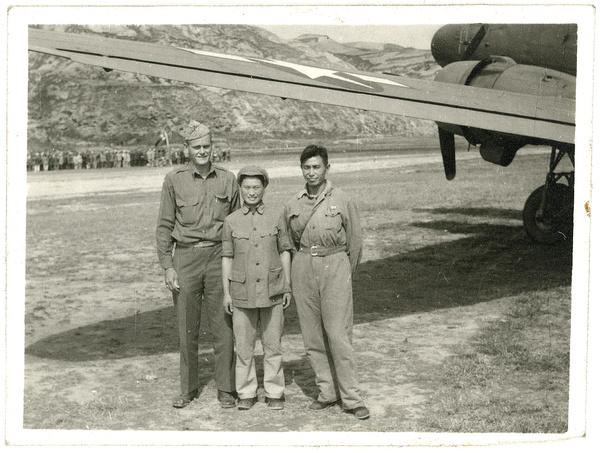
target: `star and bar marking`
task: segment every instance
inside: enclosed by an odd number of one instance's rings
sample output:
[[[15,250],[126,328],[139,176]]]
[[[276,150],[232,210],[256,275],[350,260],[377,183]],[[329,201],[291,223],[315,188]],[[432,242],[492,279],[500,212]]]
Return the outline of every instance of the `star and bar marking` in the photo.
[[[372,84],[385,84],[405,88],[409,88],[407,85],[401,84],[391,80],[374,76],[369,76],[344,72],[336,70],[314,67],[276,60],[264,59],[231,55],[199,50],[183,48],[179,49],[193,53],[210,57],[264,65],[277,69],[291,69],[295,72],[314,80],[325,78],[341,81],[345,84],[355,85],[363,89],[374,90],[379,91],[377,86],[373,86]],[[360,82],[370,82],[371,84]]]

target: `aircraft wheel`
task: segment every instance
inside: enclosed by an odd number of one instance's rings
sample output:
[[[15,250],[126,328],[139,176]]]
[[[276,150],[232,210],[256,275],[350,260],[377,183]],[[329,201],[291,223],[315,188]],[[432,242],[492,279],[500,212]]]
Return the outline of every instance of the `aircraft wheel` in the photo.
[[[541,204],[543,193],[546,187],[542,186],[534,190],[525,203],[523,211],[523,221],[526,232],[531,239],[538,242],[546,244],[554,244],[572,240],[573,224],[573,211],[574,201],[572,189],[565,185],[561,184],[556,184],[549,189],[547,210],[548,214],[548,219],[543,219],[539,217],[538,210]]]

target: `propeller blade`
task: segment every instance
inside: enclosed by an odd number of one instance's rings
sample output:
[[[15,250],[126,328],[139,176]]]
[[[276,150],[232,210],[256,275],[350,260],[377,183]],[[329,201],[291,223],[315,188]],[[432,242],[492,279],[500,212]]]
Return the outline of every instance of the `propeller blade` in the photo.
[[[479,29],[469,44],[462,57],[462,60],[468,60],[473,55],[484,38],[487,32],[487,27],[484,23]]]
[[[454,134],[445,130],[440,127],[438,127],[440,145],[446,178],[448,180],[454,179],[456,172],[455,147],[455,141]]]

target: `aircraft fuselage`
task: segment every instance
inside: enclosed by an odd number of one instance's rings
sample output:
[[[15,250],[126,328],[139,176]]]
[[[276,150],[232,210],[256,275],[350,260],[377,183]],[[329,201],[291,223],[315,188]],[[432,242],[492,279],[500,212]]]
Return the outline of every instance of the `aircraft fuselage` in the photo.
[[[491,56],[506,56],[511,58],[518,64],[537,66],[551,69],[575,76],[577,68],[577,24],[451,24],[441,27],[435,34],[431,43],[431,51],[436,61],[443,67],[451,63],[463,60],[482,60]]]
[[[533,93],[540,99],[544,98],[557,102],[563,99],[575,99],[577,55],[577,24],[453,24],[444,26],[437,31],[432,40],[431,48],[434,58],[443,68],[436,76],[435,81],[516,93]],[[456,173],[454,135],[464,136],[471,144],[479,146],[480,155],[487,161],[504,166],[509,165],[520,148],[528,144],[552,146],[549,169],[545,184],[534,191],[527,200],[523,212],[523,221],[527,234],[536,241],[549,244],[568,240],[572,234],[574,175],[574,144],[566,138],[555,141],[540,140],[533,137],[461,126],[438,121],[440,144],[447,179],[453,179]],[[557,172],[556,168],[563,156],[568,156],[573,166],[573,172]],[[568,184],[557,184],[564,178]]]

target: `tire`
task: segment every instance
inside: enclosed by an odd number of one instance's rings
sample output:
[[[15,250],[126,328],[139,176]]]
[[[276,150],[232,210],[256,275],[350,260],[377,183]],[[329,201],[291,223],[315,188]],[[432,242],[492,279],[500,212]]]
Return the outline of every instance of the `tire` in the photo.
[[[524,206],[523,213],[523,223],[527,234],[533,240],[545,244],[553,244],[562,243],[572,240],[573,228],[573,215],[574,197],[572,189],[563,184],[556,184],[550,188],[547,208],[549,215],[549,221],[545,223],[536,218],[537,211],[541,204],[543,194],[545,187],[543,186],[539,187],[531,193]]]

